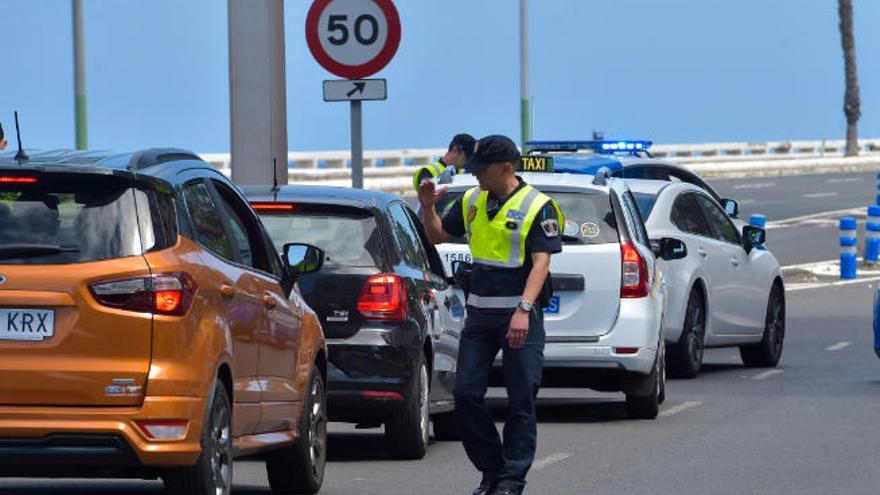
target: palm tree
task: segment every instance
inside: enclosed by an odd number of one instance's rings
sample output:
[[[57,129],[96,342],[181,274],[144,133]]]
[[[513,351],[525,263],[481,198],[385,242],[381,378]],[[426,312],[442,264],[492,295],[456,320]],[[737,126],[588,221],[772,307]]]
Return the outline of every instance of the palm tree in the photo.
[[[844,110],[847,122],[847,131],[846,156],[858,156],[858,141],[857,123],[860,117],[860,99],[856,61],[854,36],[853,31],[853,11],[852,0],[838,0],[839,8],[839,25],[844,56],[846,85],[844,103]]]

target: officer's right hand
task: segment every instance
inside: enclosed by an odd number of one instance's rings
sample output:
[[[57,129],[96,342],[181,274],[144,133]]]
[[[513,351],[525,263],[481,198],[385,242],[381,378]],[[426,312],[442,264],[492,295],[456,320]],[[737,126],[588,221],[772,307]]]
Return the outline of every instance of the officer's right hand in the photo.
[[[433,208],[436,203],[446,192],[448,188],[445,186],[438,189],[437,190],[434,181],[429,180],[423,180],[420,184],[418,192],[418,198],[420,205],[424,208]]]

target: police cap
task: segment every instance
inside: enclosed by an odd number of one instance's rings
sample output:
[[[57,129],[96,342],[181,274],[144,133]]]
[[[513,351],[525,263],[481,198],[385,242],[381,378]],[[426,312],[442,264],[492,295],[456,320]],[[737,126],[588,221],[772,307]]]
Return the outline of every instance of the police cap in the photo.
[[[474,155],[464,164],[464,170],[469,173],[473,173],[478,172],[495,163],[509,162],[515,164],[519,162],[521,156],[519,150],[514,142],[510,138],[500,135],[491,135],[480,139],[477,143]]]

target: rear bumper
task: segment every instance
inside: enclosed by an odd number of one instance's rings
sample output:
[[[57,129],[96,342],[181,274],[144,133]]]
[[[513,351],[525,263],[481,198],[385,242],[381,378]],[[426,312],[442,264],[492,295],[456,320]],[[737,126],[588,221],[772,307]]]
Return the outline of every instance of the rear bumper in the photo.
[[[329,364],[328,371],[328,414],[331,421],[350,422],[383,419],[393,415],[404,406],[414,377],[415,363],[422,353],[419,329],[402,326],[372,326],[363,328],[355,335],[346,339],[328,339]]]
[[[656,356],[658,343],[661,339],[661,324],[662,312],[657,309],[658,302],[651,297],[640,299],[622,300],[617,320],[610,331],[604,335],[595,337],[580,337],[576,335],[555,333],[553,329],[553,322],[548,322],[546,336],[544,368],[575,368],[605,370],[615,370],[646,375],[650,373]],[[637,348],[637,353],[617,352],[624,348]],[[500,366],[501,362],[499,358],[494,365]]]
[[[141,407],[0,407],[0,466],[9,468],[12,472],[2,471],[4,475],[28,473],[31,468],[46,466],[41,476],[57,476],[61,471],[104,467],[121,470],[153,467],[158,468],[195,464],[201,451],[200,440],[204,411],[204,399],[189,397],[146,397]],[[188,420],[188,428],[182,440],[150,440],[134,422],[147,419]]]

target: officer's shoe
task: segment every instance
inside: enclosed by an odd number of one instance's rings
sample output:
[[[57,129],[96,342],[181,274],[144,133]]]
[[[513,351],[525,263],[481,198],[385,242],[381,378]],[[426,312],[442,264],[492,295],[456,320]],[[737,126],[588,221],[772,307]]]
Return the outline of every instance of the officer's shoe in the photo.
[[[483,478],[479,486],[471,495],[489,495],[493,493],[496,487],[496,480],[494,476],[490,476],[486,474],[483,474]]]

